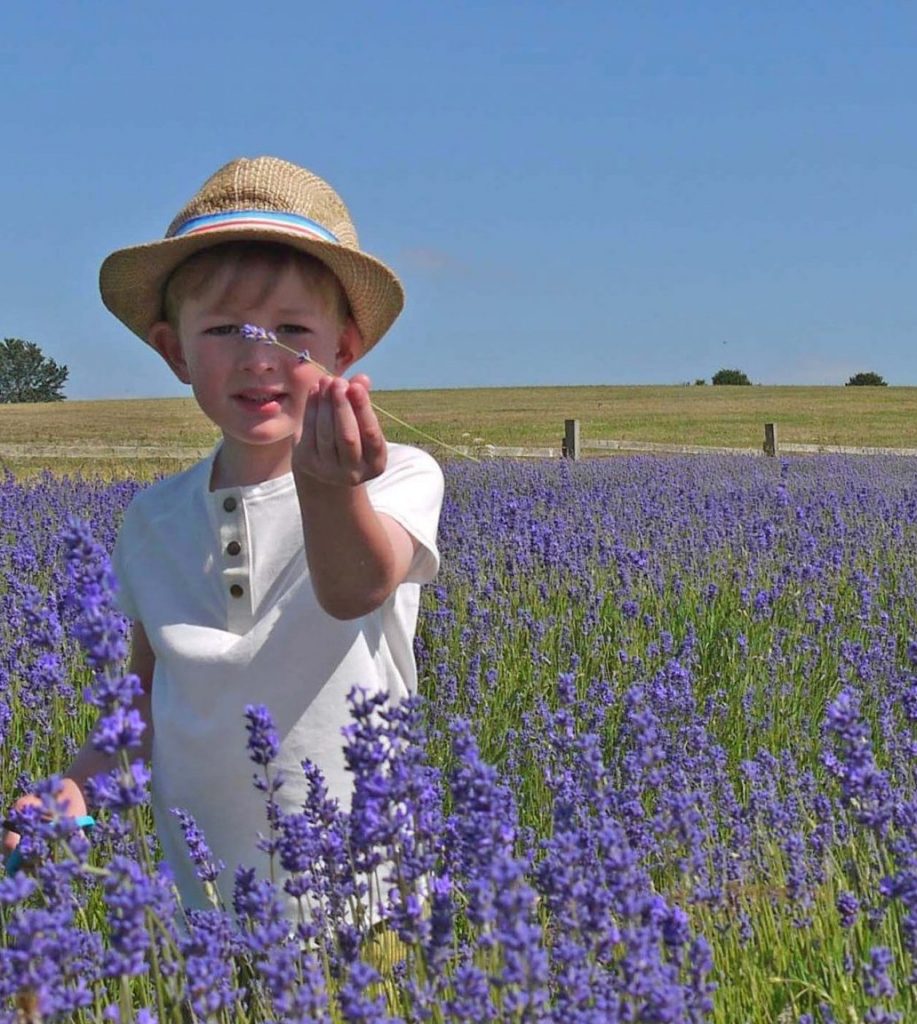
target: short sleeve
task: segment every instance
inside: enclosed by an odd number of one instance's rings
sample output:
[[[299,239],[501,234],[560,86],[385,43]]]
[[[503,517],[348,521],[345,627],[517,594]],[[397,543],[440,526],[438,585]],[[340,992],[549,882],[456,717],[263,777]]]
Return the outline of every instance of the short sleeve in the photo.
[[[119,610],[130,619],[135,620],[139,618],[139,614],[133,593],[133,584],[130,568],[128,554],[132,547],[129,535],[134,531],[137,511],[135,502],[131,502],[126,511],[117,537],[112,557],[112,566],[117,583],[115,602]]]
[[[444,490],[443,474],[439,464],[428,453],[410,446],[390,444],[388,448],[388,462],[385,472],[367,485],[367,492],[375,511],[397,521],[414,539],[419,546],[405,582],[423,584],[433,579],[439,569],[439,555],[436,538]]]

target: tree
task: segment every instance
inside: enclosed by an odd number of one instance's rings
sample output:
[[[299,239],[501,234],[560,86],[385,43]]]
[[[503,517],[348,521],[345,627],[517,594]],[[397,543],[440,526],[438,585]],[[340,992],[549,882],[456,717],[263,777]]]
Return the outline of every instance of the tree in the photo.
[[[745,373],[736,369],[721,369],[714,374],[711,379],[713,385],[750,385],[751,382]]]
[[[17,338],[5,338],[0,345],[0,403],[47,402],[64,400],[62,389],[68,377],[68,368],[45,356],[37,344]]]
[[[871,372],[862,372],[852,375],[845,386],[887,386],[887,383],[879,373]]]

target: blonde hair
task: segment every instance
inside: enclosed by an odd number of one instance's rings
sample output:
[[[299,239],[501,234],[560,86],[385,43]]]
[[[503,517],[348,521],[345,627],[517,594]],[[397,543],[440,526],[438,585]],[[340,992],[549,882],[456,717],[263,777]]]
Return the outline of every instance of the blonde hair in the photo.
[[[320,296],[329,312],[336,316],[342,326],[352,315],[348,299],[340,282],[331,270],[317,258],[280,243],[253,241],[241,241],[221,244],[207,248],[193,255],[178,266],[168,279],[163,289],[162,315],[176,331],[180,309],[186,299],[200,294],[218,273],[228,271],[221,300],[246,286],[248,276],[254,268],[271,270],[271,274],[258,276],[258,289],[247,297],[253,306],[265,300],[272,290],[277,275],[288,267],[293,266]]]

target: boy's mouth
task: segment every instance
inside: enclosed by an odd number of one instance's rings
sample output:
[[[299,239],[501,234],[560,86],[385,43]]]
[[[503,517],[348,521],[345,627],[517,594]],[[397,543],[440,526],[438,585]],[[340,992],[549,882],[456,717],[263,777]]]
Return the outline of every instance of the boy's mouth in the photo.
[[[271,391],[259,389],[247,389],[240,392],[235,395],[236,399],[245,405],[256,408],[262,408],[272,404],[277,403],[283,398],[283,393],[278,391]]]

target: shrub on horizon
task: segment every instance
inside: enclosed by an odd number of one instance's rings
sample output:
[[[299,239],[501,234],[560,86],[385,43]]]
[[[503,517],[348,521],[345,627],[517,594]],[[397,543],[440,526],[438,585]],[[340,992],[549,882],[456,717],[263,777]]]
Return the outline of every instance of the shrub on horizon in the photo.
[[[860,372],[852,375],[844,386],[887,386],[887,383],[881,375],[872,371],[867,372]]]
[[[736,369],[727,369],[723,368],[716,372],[711,379],[713,385],[750,385],[751,381],[743,371]]]

